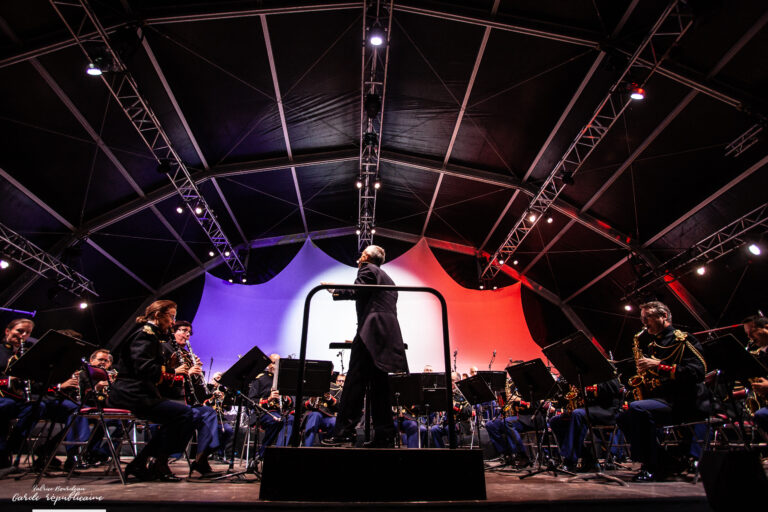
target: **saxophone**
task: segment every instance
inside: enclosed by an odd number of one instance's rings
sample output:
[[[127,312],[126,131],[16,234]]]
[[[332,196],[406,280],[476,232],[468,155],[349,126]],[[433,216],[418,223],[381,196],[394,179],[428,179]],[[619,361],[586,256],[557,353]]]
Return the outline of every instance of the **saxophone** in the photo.
[[[628,380],[628,385],[632,388],[631,395],[634,400],[642,400],[647,397],[648,392],[652,390],[660,384],[659,380],[655,375],[652,370],[642,372],[637,369],[637,374]],[[634,336],[633,341],[633,356],[635,361],[636,367],[639,360],[645,356],[639,346],[639,337],[647,331],[645,327]]]

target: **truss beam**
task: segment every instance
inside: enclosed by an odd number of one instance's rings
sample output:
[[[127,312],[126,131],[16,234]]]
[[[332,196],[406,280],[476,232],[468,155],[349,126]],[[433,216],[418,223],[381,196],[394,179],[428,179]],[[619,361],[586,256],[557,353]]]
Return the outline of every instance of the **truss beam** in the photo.
[[[86,294],[98,296],[92,281],[82,274],[76,271],[11,229],[0,223],[0,241],[2,245],[0,252],[6,257],[16,262],[39,276],[54,280],[58,286],[76,296],[81,297]]]
[[[360,112],[360,143],[358,185],[358,220],[357,224],[358,250],[362,251],[366,247],[372,244],[375,231],[375,217],[377,196],[381,184],[380,177],[380,157],[383,128],[387,78],[393,9],[393,0],[365,0],[363,7],[362,26],[361,85]],[[368,40],[371,31],[375,29],[386,30],[383,45],[374,46]]]
[[[110,60],[113,73],[104,74],[100,77],[141,138],[159,164],[165,166],[170,180],[177,193],[207,236],[212,246],[233,273],[238,274],[246,271],[243,263],[221,227],[214,212],[200,192],[188,169],[175,149],[156,115],[140,92],[137,83],[118,53],[113,47],[109,36],[87,0],[69,1],[48,0],[88,60],[92,62],[92,58],[84,45],[85,41],[81,40],[80,34],[96,31]],[[112,84],[108,78],[108,74],[113,74],[116,79],[116,85]]]
[[[525,210],[518,218],[482,273],[483,278],[492,278],[496,276],[506,260],[513,255],[536,224],[547,211],[567,185],[560,178],[566,173],[573,177],[632,101],[623,90],[627,76],[636,67],[637,61],[643,53],[649,53],[656,65],[647,72],[641,86],[645,84],[660,63],[664,60],[669,52],[692,25],[692,17],[681,9],[677,1],[673,0],[663,12],[632,56],[588,121],[578,133],[556,165],[551,169]]]

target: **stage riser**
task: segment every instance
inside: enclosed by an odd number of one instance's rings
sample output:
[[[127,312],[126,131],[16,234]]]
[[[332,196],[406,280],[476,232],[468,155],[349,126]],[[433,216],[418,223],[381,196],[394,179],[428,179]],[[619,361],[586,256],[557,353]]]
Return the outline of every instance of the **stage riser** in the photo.
[[[486,495],[482,450],[322,448],[269,447],[265,452],[260,497],[264,500],[315,501],[390,501],[484,500]]]

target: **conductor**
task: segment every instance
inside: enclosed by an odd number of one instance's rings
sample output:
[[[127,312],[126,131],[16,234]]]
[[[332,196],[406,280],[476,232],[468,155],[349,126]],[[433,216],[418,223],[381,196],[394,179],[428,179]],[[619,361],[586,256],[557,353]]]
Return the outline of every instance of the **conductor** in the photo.
[[[370,403],[375,438],[364,446],[374,448],[393,447],[395,434],[388,381],[388,372],[408,372],[408,367],[401,332],[397,317],[397,291],[361,289],[337,290],[331,289],[334,300],[356,300],[357,331],[352,344],[349,367],[340,402],[340,408],[333,435],[323,440],[322,445],[336,446],[353,441],[355,427],[361,418],[366,387],[370,387]],[[380,285],[394,285],[392,279],[380,267],[385,261],[385,250],[379,246],[371,245],[364,249],[358,262],[359,268],[355,284]]]

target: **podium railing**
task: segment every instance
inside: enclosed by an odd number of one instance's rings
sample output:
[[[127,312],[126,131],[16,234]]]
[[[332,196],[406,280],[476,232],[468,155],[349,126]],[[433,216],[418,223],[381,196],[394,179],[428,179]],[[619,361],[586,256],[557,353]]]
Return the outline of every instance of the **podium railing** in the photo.
[[[309,316],[311,299],[319,290],[336,289],[360,289],[389,290],[401,292],[417,292],[433,294],[440,302],[441,308],[444,354],[446,399],[448,404],[452,404],[452,391],[449,336],[448,329],[447,304],[442,294],[433,288],[424,287],[386,285],[339,284],[326,284],[317,286],[310,290],[305,300],[303,317],[303,321],[296,392],[296,407],[295,414],[296,422],[300,422],[303,412],[303,395]],[[455,428],[455,421],[451,410],[447,411],[449,446],[452,450],[457,448],[457,438]],[[291,446],[298,447],[300,442],[299,428],[294,428],[290,440]]]

